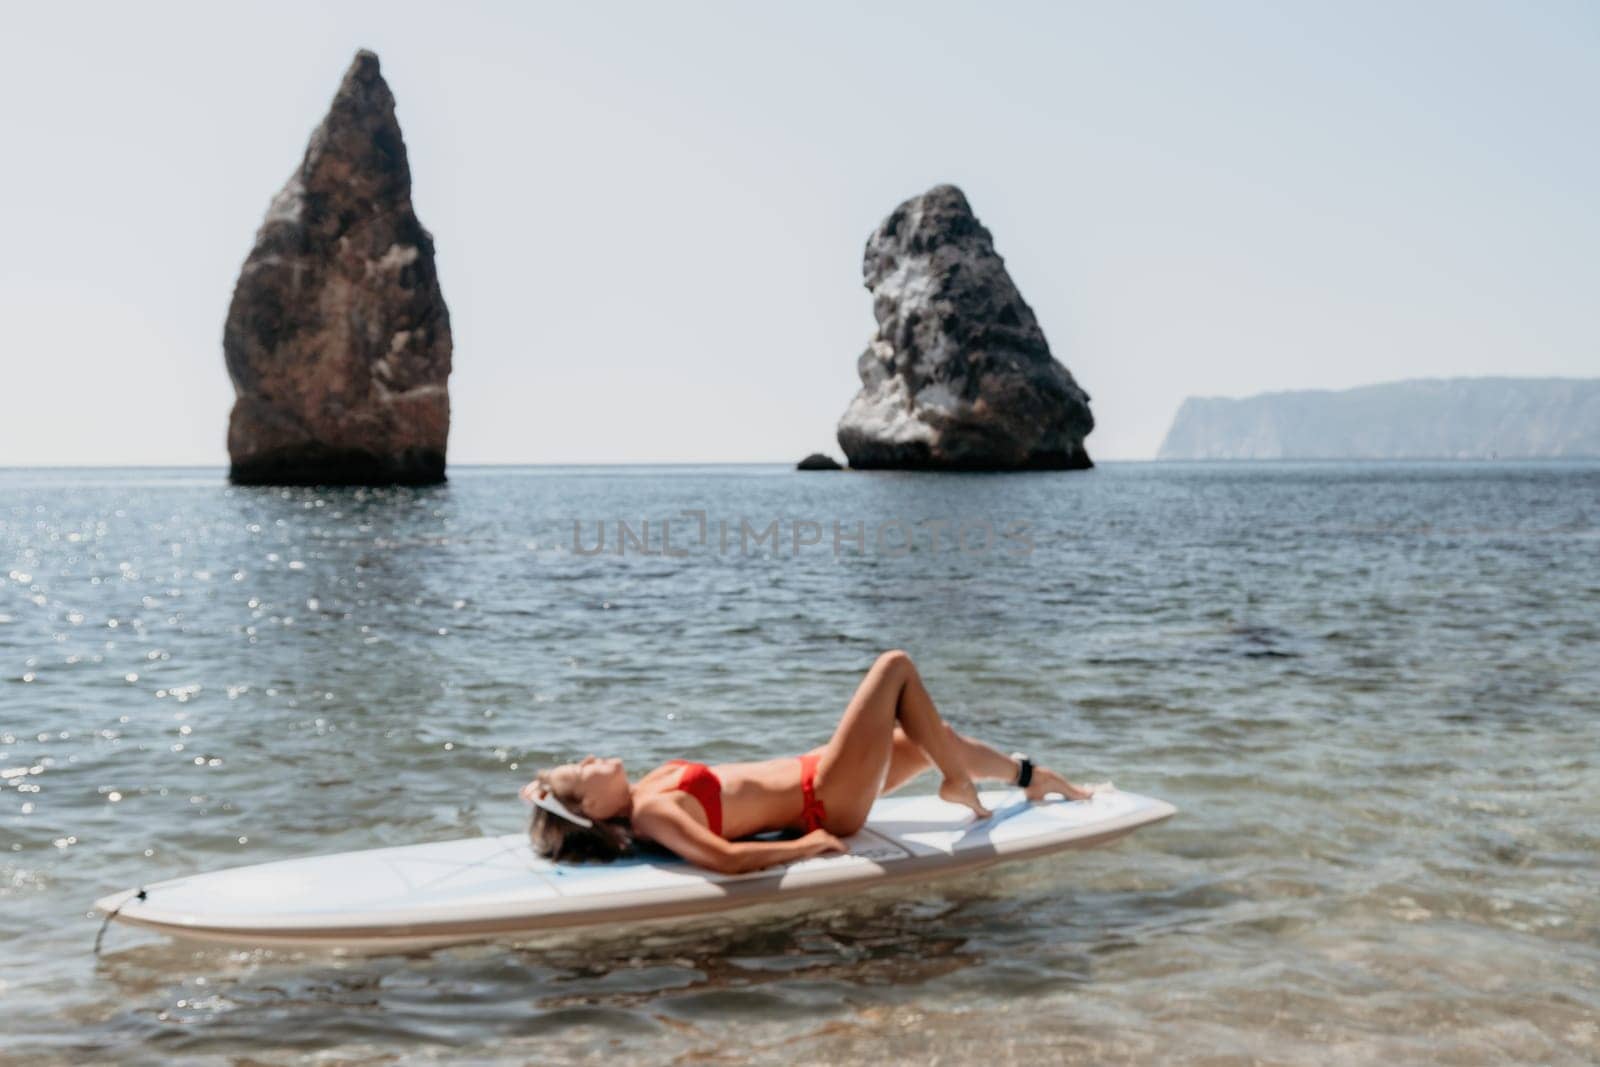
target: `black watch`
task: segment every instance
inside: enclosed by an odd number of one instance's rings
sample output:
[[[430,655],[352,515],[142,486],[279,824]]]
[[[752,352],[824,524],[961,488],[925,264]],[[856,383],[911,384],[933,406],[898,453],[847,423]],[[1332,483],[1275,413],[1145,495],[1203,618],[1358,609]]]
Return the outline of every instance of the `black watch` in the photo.
[[[1018,762],[1019,768],[1015,783],[1018,787],[1026,789],[1031,783],[1035,767],[1032,761],[1025,753],[1015,752],[1010,757]]]

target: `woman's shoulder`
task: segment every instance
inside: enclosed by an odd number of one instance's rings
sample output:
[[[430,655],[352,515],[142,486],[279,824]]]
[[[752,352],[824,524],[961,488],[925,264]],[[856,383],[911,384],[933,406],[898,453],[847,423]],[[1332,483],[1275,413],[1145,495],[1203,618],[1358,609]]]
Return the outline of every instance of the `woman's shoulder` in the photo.
[[[659,790],[635,799],[630,821],[635,832],[646,837],[651,837],[651,827],[658,827],[664,822],[677,823],[683,821],[696,822],[695,811],[689,807],[687,794],[674,790]]]
[[[670,781],[675,774],[680,773],[685,761],[679,760],[672,760],[659,764],[644,772],[635,783],[635,787],[648,784],[653,785],[664,780]]]

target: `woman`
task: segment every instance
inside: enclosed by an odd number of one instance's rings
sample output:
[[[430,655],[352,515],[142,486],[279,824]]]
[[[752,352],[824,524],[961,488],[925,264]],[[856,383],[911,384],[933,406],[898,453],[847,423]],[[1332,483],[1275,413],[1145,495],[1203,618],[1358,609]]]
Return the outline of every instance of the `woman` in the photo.
[[[895,790],[932,765],[943,775],[939,797],[969,807],[979,819],[989,815],[979,798],[974,779],[1007,781],[1022,786],[1031,800],[1055,793],[1081,800],[1091,793],[1023,756],[1009,757],[983,743],[957,733],[941,719],[908,654],[897,649],[880,655],[857,689],[829,743],[802,756],[710,767],[675,759],[630,784],[620,760],[589,758],[542,771],[521,792],[535,807],[529,833],[539,854],[557,860],[613,859],[627,851],[632,838],[648,839],[703,867],[723,873],[738,873],[845,850],[839,838],[860,830],[876,797]],[[786,840],[741,841],[762,831],[801,829],[804,836]]]

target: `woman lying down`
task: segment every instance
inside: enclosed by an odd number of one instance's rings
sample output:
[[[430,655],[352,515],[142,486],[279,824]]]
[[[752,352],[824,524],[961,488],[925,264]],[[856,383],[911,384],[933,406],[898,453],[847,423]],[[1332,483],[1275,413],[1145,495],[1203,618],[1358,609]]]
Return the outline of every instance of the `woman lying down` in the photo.
[[[693,863],[720,873],[740,873],[847,849],[839,839],[860,831],[876,798],[896,790],[931,766],[943,775],[938,796],[987,818],[974,781],[991,779],[1021,786],[1032,801],[1054,794],[1081,800],[1092,792],[1019,754],[1010,757],[978,740],[957,733],[943,721],[908,654],[897,650],[881,654],[861,681],[829,742],[800,756],[712,766],[674,759],[630,782],[619,759],[593,757],[543,770],[522,789],[522,797],[535,806],[529,833],[538,854],[559,861],[611,860],[629,852],[635,839],[653,842]],[[764,831],[801,830],[802,836],[784,840],[744,840]]]

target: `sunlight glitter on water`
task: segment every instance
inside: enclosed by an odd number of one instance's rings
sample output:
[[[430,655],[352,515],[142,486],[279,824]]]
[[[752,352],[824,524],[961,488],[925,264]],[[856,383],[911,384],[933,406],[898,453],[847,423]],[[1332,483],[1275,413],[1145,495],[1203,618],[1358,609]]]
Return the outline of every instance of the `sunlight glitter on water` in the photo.
[[[1000,478],[887,475],[801,481],[780,468],[463,469],[437,490],[230,490],[214,472],[0,472],[0,933],[15,964],[4,976],[6,1051],[51,1059],[326,1056],[455,1060],[718,1057],[843,1062],[907,1058],[1008,1062],[1205,1059],[1592,1062],[1600,1007],[1597,734],[1600,560],[1593,551],[1600,467],[1580,464],[1149,465]],[[1114,847],[942,884],[714,921],[370,960],[201,949],[114,928],[97,963],[89,901],[123,886],[257,860],[517,830],[525,770],[573,753],[611,751],[636,769],[673,756],[728,760],[796,750],[824,738],[875,652],[911,648],[944,712],[960,726],[1068,770],[1175,801],[1183,815]],[[573,519],[655,518],[689,508],[750,518],[1030,515],[1039,533],[1034,554],[578,556],[569,550]]]

